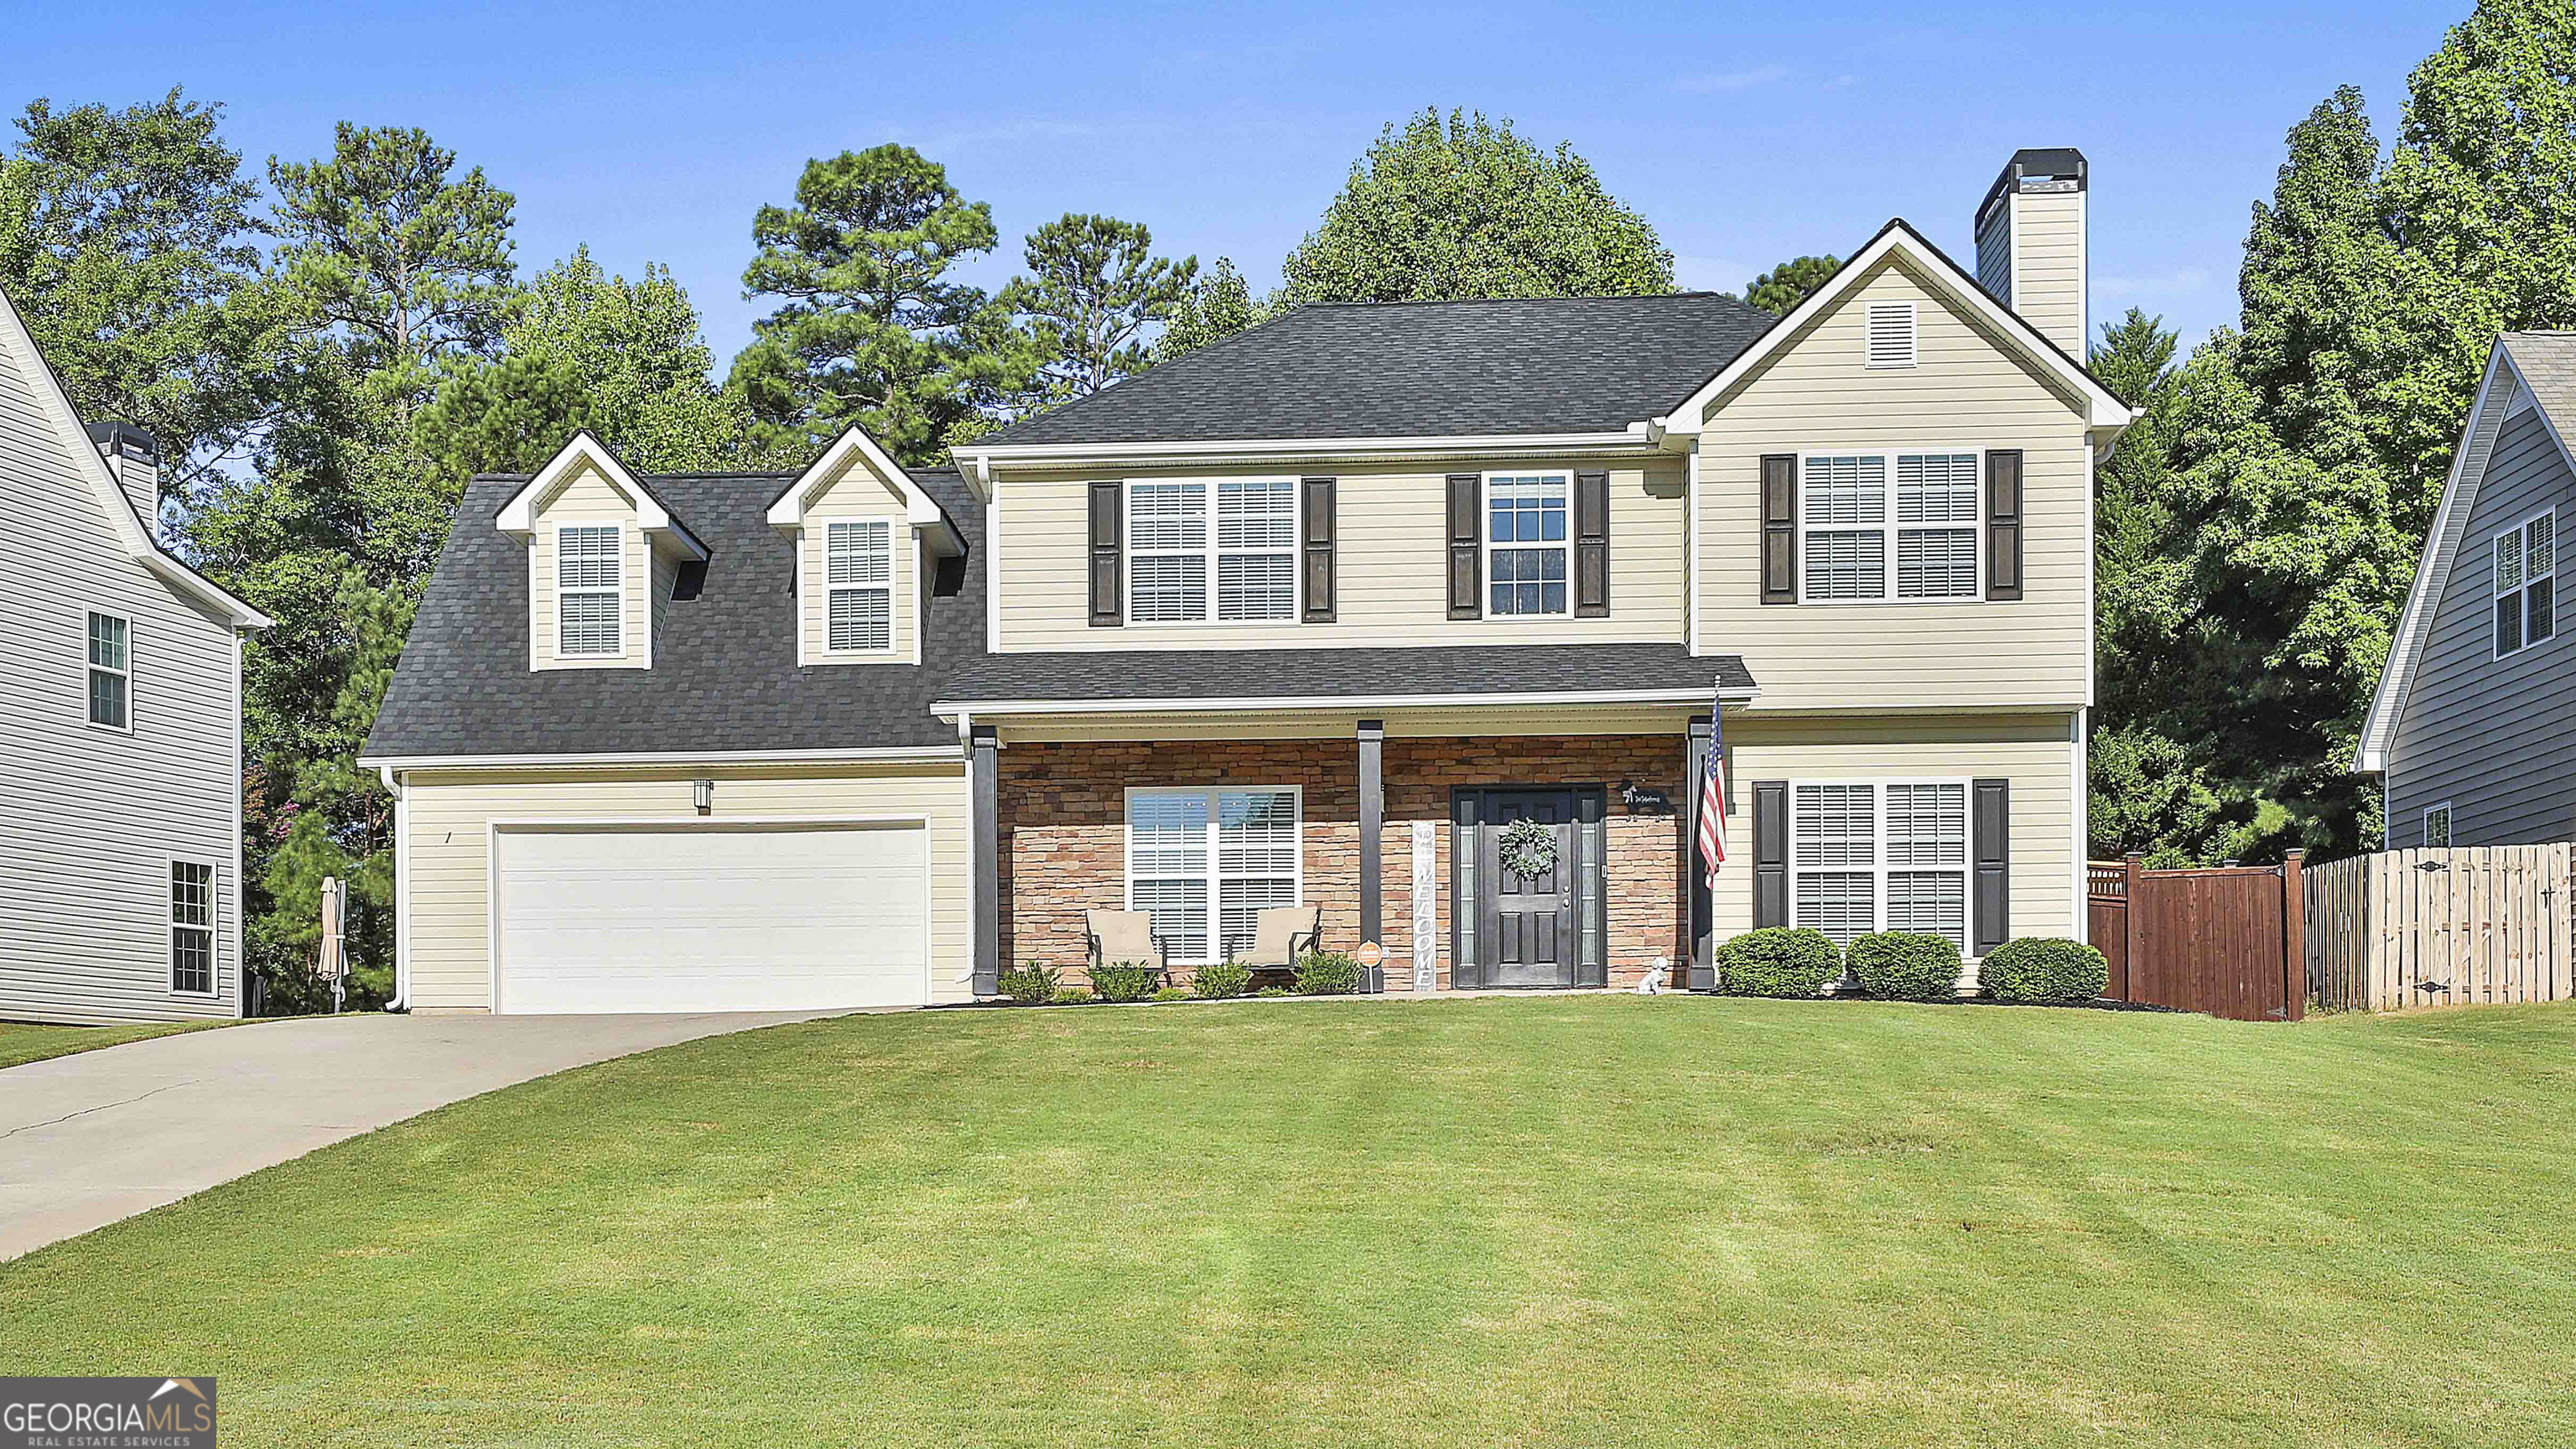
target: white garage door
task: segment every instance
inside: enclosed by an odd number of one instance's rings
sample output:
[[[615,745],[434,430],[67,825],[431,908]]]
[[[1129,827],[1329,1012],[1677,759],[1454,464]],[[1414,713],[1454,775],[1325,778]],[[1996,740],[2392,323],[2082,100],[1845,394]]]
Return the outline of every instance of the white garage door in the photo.
[[[924,1003],[928,1000],[926,832],[917,825],[767,828],[659,826],[504,828],[496,836],[497,1011],[516,1013],[792,1010]]]

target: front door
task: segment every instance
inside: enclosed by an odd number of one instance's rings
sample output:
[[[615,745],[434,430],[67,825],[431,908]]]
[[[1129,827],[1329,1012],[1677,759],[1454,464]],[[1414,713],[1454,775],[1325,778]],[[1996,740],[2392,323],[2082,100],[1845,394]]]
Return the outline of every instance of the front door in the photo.
[[[1575,929],[1577,863],[1575,792],[1566,789],[1488,790],[1476,829],[1479,880],[1491,883],[1479,901],[1483,985],[1491,987],[1570,987],[1576,984],[1578,953]],[[1537,874],[1522,876],[1504,863],[1501,841],[1506,828],[1526,818],[1551,828],[1556,844],[1553,864]]]

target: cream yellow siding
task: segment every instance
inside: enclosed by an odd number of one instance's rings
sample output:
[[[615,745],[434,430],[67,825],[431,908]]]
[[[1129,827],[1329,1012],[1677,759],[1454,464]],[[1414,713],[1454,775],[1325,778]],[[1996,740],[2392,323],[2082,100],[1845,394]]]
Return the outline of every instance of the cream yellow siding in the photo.
[[[931,875],[931,988],[933,1001],[971,1000],[971,867],[967,789],[964,762],[926,761],[897,764],[799,767],[670,767],[607,771],[412,771],[405,774],[402,905],[412,1007],[425,1011],[485,1011],[491,1001],[490,826],[493,821],[704,820],[712,824],[755,819],[845,819],[927,816]],[[712,814],[694,814],[691,781],[713,779]]]
[[[2077,866],[2080,834],[2072,715],[2056,715],[1812,718],[1766,718],[1758,711],[1727,718],[1730,859],[1712,891],[1712,919],[1718,940],[1752,929],[1753,786],[1760,781],[1873,781],[2005,779],[2009,781],[2009,891],[2012,936],[2082,937]]]
[[[2086,343],[2085,192],[2027,193],[2010,196],[2005,204],[2013,208],[2014,265],[2013,307],[2022,317],[2071,356],[2083,357]]]
[[[808,504],[798,541],[800,592],[800,663],[808,665],[918,663],[918,587],[923,574],[921,541],[907,521],[903,496],[862,466],[849,467]],[[884,521],[888,528],[892,557],[890,649],[884,651],[834,651],[829,648],[828,535],[832,522]]]
[[[1003,562],[996,584],[996,646],[1003,651],[1425,646],[1486,643],[1679,642],[1683,639],[1685,463],[1679,456],[1606,461],[1569,457],[1542,463],[1463,459],[1449,464],[1315,463],[1296,471],[1337,477],[1336,621],[1327,624],[1203,622],[1092,627],[1088,621],[1088,482],[1097,478],[1288,476],[1280,467],[1188,468],[1157,475],[1120,469],[1004,476],[987,521]],[[1447,617],[1447,474],[1490,470],[1606,470],[1611,474],[1609,618],[1523,617],[1453,621]]]
[[[653,599],[657,573],[651,542],[639,525],[635,508],[599,471],[585,464],[534,511],[530,544],[531,668],[649,668],[653,624],[659,609]],[[623,649],[614,657],[561,658],[555,605],[557,585],[557,531],[565,526],[616,524],[620,527]]]
[[[1843,711],[1918,707],[2081,706],[2089,691],[2090,487],[2083,404],[1891,259],[1710,406],[1698,440],[1694,646],[1706,654],[1741,654],[1761,688],[1763,710]],[[1761,604],[1761,459],[1765,454],[1917,448],[1956,450],[2021,449],[2024,454],[2024,598],[2010,602]],[[1919,361],[1909,369],[1865,366],[1865,319],[1871,302],[1915,302]]]

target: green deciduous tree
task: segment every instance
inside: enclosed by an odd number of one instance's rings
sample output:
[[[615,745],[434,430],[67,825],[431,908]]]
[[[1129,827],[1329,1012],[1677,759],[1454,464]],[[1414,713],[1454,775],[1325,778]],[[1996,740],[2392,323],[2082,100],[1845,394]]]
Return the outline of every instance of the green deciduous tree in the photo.
[[[1748,282],[1744,301],[1753,308],[1778,316],[1792,310],[1835,272],[1840,263],[1836,257],[1826,256],[1803,256],[1782,263]]]
[[[1031,275],[1015,280],[1003,293],[1002,304],[1025,320],[1044,341],[1051,356],[1039,372],[1038,390],[1050,400],[1091,395],[1150,364],[1147,330],[1168,320],[1191,290],[1198,272],[1195,257],[1176,262],[1154,255],[1148,227],[1106,216],[1070,213],[1037,229],[1027,238],[1024,255]]]
[[[1199,274],[1175,305],[1152,355],[1157,364],[1185,355],[1208,344],[1256,326],[1273,314],[1267,304],[1254,299],[1244,278],[1228,258],[1219,257],[1214,266]]]
[[[1673,291],[1672,257],[1645,219],[1607,193],[1590,164],[1562,142],[1552,154],[1483,115],[1427,110],[1385,130],[1359,161],[1318,227],[1286,258],[1281,302],[1450,300],[1463,298],[1631,295]]]
[[[780,307],[755,325],[756,339],[734,362],[732,376],[773,444],[813,454],[853,422],[861,425],[904,462],[933,463],[958,425],[1025,397],[1044,358],[1041,347],[993,297],[948,275],[959,260],[993,249],[997,236],[987,205],[964,201],[940,167],[902,144],[888,144],[807,164],[791,207],[761,207],[753,226],[758,253],[744,274],[746,296],[780,298]]]

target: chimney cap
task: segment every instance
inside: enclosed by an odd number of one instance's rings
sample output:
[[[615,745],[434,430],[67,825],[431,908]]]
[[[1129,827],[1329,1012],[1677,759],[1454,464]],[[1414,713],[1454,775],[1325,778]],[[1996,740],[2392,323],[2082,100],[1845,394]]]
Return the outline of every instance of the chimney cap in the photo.
[[[2089,165],[2081,150],[2072,147],[2026,148],[2016,151],[1997,178],[1976,212],[1979,227],[2006,194],[2019,191],[2082,192],[2089,189]]]
[[[158,448],[152,435],[135,425],[119,421],[87,424],[85,428],[86,435],[105,453],[113,453],[147,462],[157,462]]]

